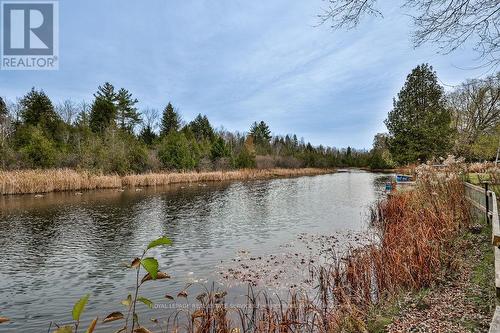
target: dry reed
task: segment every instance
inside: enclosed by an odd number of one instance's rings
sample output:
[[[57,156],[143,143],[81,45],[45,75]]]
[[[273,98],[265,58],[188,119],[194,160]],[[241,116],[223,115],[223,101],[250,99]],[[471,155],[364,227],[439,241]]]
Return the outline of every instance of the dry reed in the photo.
[[[334,172],[330,169],[300,168],[302,169],[265,169],[261,170],[253,169],[238,170],[232,171],[155,173],[121,176],[96,174],[85,171],[78,171],[67,169],[0,171],[0,194],[27,194],[66,191],[75,191],[130,187],[139,187],[156,186],[180,183],[224,181],[262,179],[324,174]]]

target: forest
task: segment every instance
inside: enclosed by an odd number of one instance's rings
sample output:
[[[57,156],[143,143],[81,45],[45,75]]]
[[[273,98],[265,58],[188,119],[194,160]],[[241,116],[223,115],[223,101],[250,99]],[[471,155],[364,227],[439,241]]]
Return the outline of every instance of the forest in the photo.
[[[109,81],[98,87],[91,103],[67,100],[55,105],[43,90],[34,88],[14,102],[0,98],[0,165],[3,170],[54,168],[67,168],[111,174],[133,174],[166,170],[186,171],[190,170],[205,171],[250,168],[292,168],[311,167],[324,168],[347,167],[369,167],[373,169],[385,169],[442,158],[450,154],[462,157],[469,161],[496,160],[498,152],[500,135],[500,73],[481,79],[471,79],[446,91],[440,84],[436,73],[429,64],[421,64],[411,71],[404,86],[395,98],[385,122],[388,132],[375,134],[372,150],[315,146],[294,134],[280,135],[274,134],[265,121],[254,122],[246,133],[234,132],[215,128],[206,115],[200,114],[190,121],[184,121],[180,111],[169,101],[162,112],[149,108],[140,111],[137,107],[138,101],[126,88],[116,89]]]
[[[254,122],[247,133],[232,132],[215,129],[206,115],[200,114],[191,121],[184,121],[179,111],[168,101],[162,113],[153,109],[137,110],[138,100],[125,88],[117,89],[109,82],[99,86],[92,103],[77,103],[67,100],[56,106],[43,90],[33,89],[14,103],[0,99],[0,163],[3,170],[39,168],[74,168],[106,173],[128,174],[164,170],[201,170],[205,171],[247,168],[288,168],[313,167],[364,166],[368,164],[369,152],[362,150],[358,151],[351,148],[339,149],[321,146],[315,147],[294,135],[272,135],[269,127],[264,121]]]

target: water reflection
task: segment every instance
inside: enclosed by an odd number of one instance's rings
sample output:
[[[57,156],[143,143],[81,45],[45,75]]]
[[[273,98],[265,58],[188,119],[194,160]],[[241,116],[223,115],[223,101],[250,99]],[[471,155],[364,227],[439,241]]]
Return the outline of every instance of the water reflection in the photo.
[[[263,255],[279,251],[279,246],[303,232],[327,233],[342,229],[357,230],[364,228],[368,207],[383,189],[387,175],[351,171],[332,175],[261,181],[181,185],[151,189],[119,191],[114,190],[93,192],[48,194],[40,199],[30,196],[2,197],[0,201],[0,314],[12,318],[10,323],[0,325],[0,332],[39,332],[41,328],[46,329],[50,321],[64,322],[70,319],[72,306],[77,299],[90,291],[92,297],[87,309],[87,317],[116,310],[129,290],[133,277],[119,264],[137,256],[149,241],[162,235],[168,235],[174,242],[174,247],[153,250],[153,254],[158,255],[160,263],[174,278],[167,283],[146,285],[145,295],[160,301],[166,292],[174,294],[194,279],[210,281],[216,279],[214,268],[220,261],[233,257],[238,250],[245,249],[256,255]]]

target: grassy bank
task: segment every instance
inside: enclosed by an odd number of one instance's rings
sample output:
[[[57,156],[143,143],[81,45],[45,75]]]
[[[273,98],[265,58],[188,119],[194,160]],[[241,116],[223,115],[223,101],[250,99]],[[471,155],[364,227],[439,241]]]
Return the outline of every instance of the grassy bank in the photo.
[[[491,246],[491,225],[487,225],[484,220],[475,219],[474,232],[466,229],[461,237],[456,238],[456,249],[455,258],[457,265],[456,271],[447,273],[444,279],[438,281],[429,287],[409,292],[402,292],[388,299],[378,306],[370,310],[367,317],[368,332],[430,332],[435,331],[458,332],[487,332],[495,307],[494,264],[494,258]]]
[[[69,169],[30,170],[10,171],[0,171],[0,195],[42,193],[62,191],[76,191],[130,187],[140,187],[155,186],[182,183],[261,179],[315,175],[333,173],[334,169],[300,168],[298,169],[246,169],[230,171],[197,172],[161,173],[152,173],[122,176],[116,175],[103,175],[82,171],[77,171]]]

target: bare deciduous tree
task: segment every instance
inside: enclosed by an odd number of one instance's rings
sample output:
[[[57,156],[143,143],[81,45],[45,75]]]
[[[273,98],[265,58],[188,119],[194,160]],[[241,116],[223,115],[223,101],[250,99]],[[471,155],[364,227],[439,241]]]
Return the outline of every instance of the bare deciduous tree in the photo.
[[[464,83],[457,89],[449,94],[447,100],[453,116],[453,120],[457,134],[457,139],[455,145],[456,154],[467,155],[469,147],[476,142],[481,135],[488,134],[493,134],[497,129],[500,123],[500,72],[496,75],[480,80],[469,80]]]
[[[469,40],[474,44],[473,49],[478,52],[485,65],[495,67],[500,63],[500,0],[402,0],[402,6],[413,10],[409,13],[414,18],[415,29],[413,36],[414,45],[419,46],[428,42],[437,44],[441,53],[450,53]],[[358,25],[361,20],[365,15],[382,16],[381,12],[375,8],[376,0],[328,0],[329,6],[324,13],[319,15],[321,23],[330,22],[333,28],[352,28]]]
[[[73,122],[78,112],[78,109],[75,103],[70,100],[65,100],[63,103],[56,106],[56,111],[66,124],[71,125]]]
[[[154,131],[158,126],[160,118],[160,113],[157,109],[151,108],[148,107],[141,111],[142,117],[142,121],[143,127],[148,127],[152,129]]]

